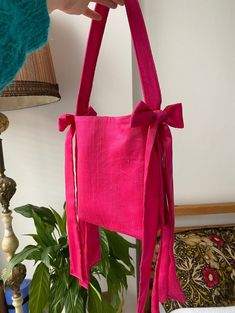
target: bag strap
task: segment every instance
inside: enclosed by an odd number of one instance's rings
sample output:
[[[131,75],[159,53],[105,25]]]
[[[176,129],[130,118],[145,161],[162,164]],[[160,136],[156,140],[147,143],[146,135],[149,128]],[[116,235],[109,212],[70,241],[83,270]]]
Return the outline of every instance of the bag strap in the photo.
[[[161,93],[154,61],[152,54],[147,32],[140,6],[138,0],[125,0],[125,5],[135,50],[141,81],[144,98],[145,101],[153,110],[160,109],[161,103]],[[105,28],[106,22],[108,17],[109,9],[103,5],[97,4],[94,10],[103,16],[101,21],[92,21],[89,35],[86,50],[81,79],[77,101],[76,115],[82,115],[86,114],[89,103],[94,77],[96,65]]]

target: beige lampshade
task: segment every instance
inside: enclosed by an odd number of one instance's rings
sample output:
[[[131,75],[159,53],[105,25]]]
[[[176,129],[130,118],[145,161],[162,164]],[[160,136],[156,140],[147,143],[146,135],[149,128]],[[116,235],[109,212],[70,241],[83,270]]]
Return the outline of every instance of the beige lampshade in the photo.
[[[36,106],[48,104],[60,100],[59,90],[55,75],[54,68],[49,45],[36,52],[29,55],[26,63],[15,79],[0,95],[0,111],[6,111],[19,109]]]

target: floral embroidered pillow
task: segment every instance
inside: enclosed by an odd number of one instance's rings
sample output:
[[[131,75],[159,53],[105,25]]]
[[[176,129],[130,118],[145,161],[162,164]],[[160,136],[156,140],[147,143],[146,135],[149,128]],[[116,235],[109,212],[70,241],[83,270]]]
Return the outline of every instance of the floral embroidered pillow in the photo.
[[[224,227],[222,228],[214,228],[181,232],[175,235],[175,252],[177,272],[181,285],[186,297],[187,302],[183,304],[176,301],[169,300],[163,305],[167,313],[179,308],[186,307],[210,307],[235,305],[235,227]]]

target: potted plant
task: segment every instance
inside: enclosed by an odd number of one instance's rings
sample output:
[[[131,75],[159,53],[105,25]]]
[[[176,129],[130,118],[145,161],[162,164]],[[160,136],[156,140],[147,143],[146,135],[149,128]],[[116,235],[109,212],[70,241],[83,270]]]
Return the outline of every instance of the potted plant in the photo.
[[[29,292],[29,308],[32,313],[40,313],[47,311],[50,313],[61,313],[64,309],[66,313],[121,313],[124,301],[124,292],[128,288],[127,281],[127,277],[134,274],[134,269],[132,259],[129,254],[130,248],[134,248],[135,246],[116,233],[100,228],[100,237],[102,254],[102,258],[100,262],[91,269],[91,278],[88,291],[79,285],[76,278],[69,274],[69,254],[66,229],[66,217],[65,210],[61,217],[53,208],[39,207],[29,204],[15,209],[15,211],[27,218],[33,218],[36,230],[36,234],[26,234],[34,239],[35,244],[27,246],[13,257],[4,275],[5,280],[15,265],[26,260],[33,260],[35,268]],[[105,279],[107,287],[106,294],[102,289],[100,283],[101,276]]]

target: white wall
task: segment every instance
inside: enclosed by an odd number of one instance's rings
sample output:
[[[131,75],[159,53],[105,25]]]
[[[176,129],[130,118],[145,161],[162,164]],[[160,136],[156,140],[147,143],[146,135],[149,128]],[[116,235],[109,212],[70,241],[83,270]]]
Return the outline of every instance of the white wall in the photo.
[[[143,0],[143,8],[147,23],[156,61],[162,89],[164,105],[182,101],[184,109],[185,127],[183,131],[174,131],[176,199],[178,203],[235,201],[235,167],[233,166],[235,157],[235,143],[234,139],[235,125],[234,121],[235,109],[235,40],[234,36],[235,20],[235,2],[231,0],[222,1],[218,0]]]
[[[143,7],[152,43],[163,93],[164,105],[180,101],[184,103],[185,130],[174,131],[176,199],[178,203],[213,202],[234,201],[235,170],[233,164],[235,157],[235,146],[234,139],[235,91],[233,87],[235,79],[235,50],[234,27],[235,5],[234,0],[142,0]],[[55,11],[52,18],[51,45],[56,72],[62,98],[61,102],[47,106],[7,113],[12,125],[3,135],[7,174],[18,182],[18,190],[12,201],[12,208],[29,202],[39,205],[51,205],[60,212],[64,201],[63,156],[63,148],[64,134],[57,132],[57,119],[60,114],[74,111],[77,88],[88,29],[88,21],[82,17],[72,17]],[[99,113],[117,115],[130,113],[132,105],[132,84],[136,85],[137,81],[136,74],[132,82],[132,67],[130,37],[123,8],[112,13],[106,34],[99,63],[91,102]],[[33,225],[27,220],[15,216],[14,227],[18,235],[33,232]],[[135,281],[131,280],[127,299],[126,312],[130,313],[135,312]],[[28,243],[28,239],[21,237],[21,247]],[[195,220],[179,220],[178,223],[194,223]],[[28,273],[32,273],[31,266]]]
[[[235,45],[234,28],[235,2],[231,0],[222,1],[218,0],[142,0],[142,5],[156,62],[163,95],[163,106],[172,103],[182,101],[184,110],[185,130],[173,130],[174,142],[174,161],[176,204],[195,203],[224,202],[235,201],[235,143],[234,139],[235,127]],[[217,223],[224,223],[235,221],[235,214],[220,217],[206,216],[194,218],[182,218],[177,220],[177,225],[183,225]]]

